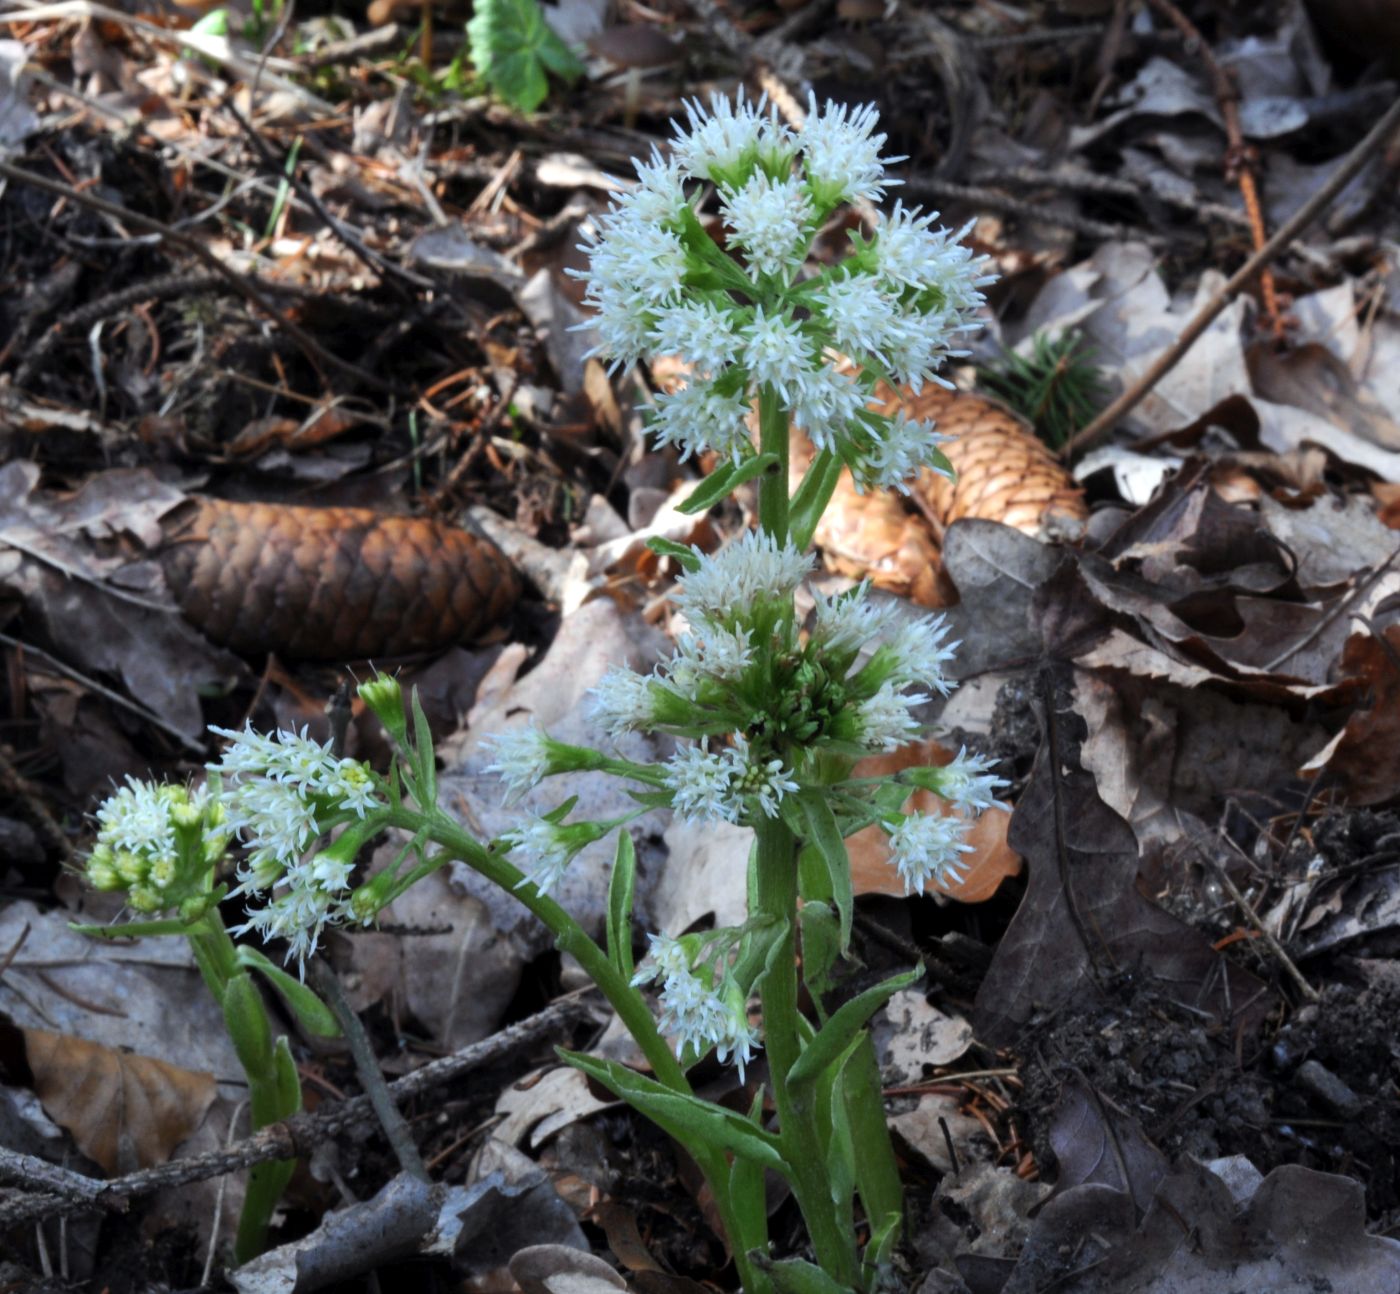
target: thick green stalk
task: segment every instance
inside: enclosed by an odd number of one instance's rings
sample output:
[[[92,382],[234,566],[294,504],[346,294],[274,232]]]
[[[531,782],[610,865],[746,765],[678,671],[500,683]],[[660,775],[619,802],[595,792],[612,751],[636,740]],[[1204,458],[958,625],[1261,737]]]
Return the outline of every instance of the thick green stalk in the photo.
[[[250,1170],[235,1241],[235,1258],[240,1264],[249,1260],[263,1251],[269,1221],[293,1172],[295,1160],[276,1160],[254,1165]],[[277,1048],[267,1043],[264,1060],[254,1063],[248,1047],[235,1040],[249,1088],[250,1121],[254,1132],[288,1117],[300,1108],[300,1089],[279,1080]],[[211,910],[188,936],[201,975],[220,1007],[224,1009],[233,979],[249,975],[238,963],[236,948],[216,910]],[[264,1022],[265,1037],[270,1040],[270,1029]],[[290,1067],[290,1055],[281,1062]]]
[[[790,1091],[786,1078],[802,1051],[798,1030],[798,983],[794,932],[797,927],[797,881],[796,838],[780,819],[762,821],[757,827],[756,910],[787,931],[771,953],[760,986],[764,1025],[764,1042],[779,1120],[783,1154],[794,1170],[793,1189],[807,1226],[819,1266],[829,1275],[851,1288],[859,1282],[853,1235],[842,1224],[831,1195],[823,1144],[810,1092],[799,1096]]]
[[[776,455],[778,462],[777,470],[762,476],[759,487],[759,509],[761,529],[781,545],[787,542],[789,530],[789,412],[779,393],[770,386],[763,386],[760,392],[760,453]]]
[[[436,812],[429,819],[428,837],[516,898],[554,934],[558,948],[574,957],[614,1008],[652,1068],[656,1080],[675,1091],[693,1094],[683,1069],[657,1029],[648,1005],[593,939],[563,907],[539,891],[516,867],[487,849],[442,812]],[[727,1234],[735,1246],[734,1259],[743,1287],[750,1294],[768,1294],[771,1282],[753,1266],[740,1246],[743,1233],[729,1190],[729,1164],[724,1151],[698,1146],[688,1146],[708,1182]],[[393,825],[416,832],[423,824],[416,814],[406,810]]]

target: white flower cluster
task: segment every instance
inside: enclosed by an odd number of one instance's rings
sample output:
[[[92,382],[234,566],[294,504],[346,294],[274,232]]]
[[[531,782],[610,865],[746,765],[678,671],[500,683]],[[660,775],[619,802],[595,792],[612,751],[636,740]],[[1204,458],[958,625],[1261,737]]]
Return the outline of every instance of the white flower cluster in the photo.
[[[231,743],[218,763],[209,766],[223,781],[222,799],[230,829],[235,830],[250,852],[237,873],[240,883],[233,893],[270,895],[262,909],[248,909],[249,920],[232,933],[254,930],[263,940],[283,938],[300,964],[316,950],[324,925],[350,920],[350,872],[353,864],[325,851],[306,858],[309,847],[333,828],[385,807],[372,774],[363,762],[333,756],[329,743],[319,744],[302,732],[280,731],[271,737],[255,732],[249,723],[242,732],[211,728]]]
[[[840,354],[875,365],[917,392],[954,349],[982,302],[983,262],[960,242],[964,235],[933,226],[936,216],[896,204],[891,214],[879,216],[872,241],[813,283],[798,283],[813,235],[825,217],[841,203],[879,201],[890,184],[880,152],[885,142],[873,106],[851,109],[811,97],[805,125],[794,132],[740,92],[739,98],[687,102],[687,126],[678,125],[670,156],[637,163],[638,186],[618,199],[587,236],[586,298],[597,312],[598,352],[620,368],[650,353],[680,354],[693,371],[686,388],[658,398],[653,430],[661,444],[677,446],[684,457],[711,450],[738,463],[751,450],[744,416],[759,386],[773,389],[817,446],[841,450],[862,488],[904,485],[942,440],[929,424],[878,416],[865,408],[873,379],[838,372],[830,361]],[[743,265],[712,245],[688,207],[687,184],[698,180],[715,185],[730,245],[744,254]]]
[[[672,806],[681,816],[691,820],[739,822],[754,804],[766,818],[778,817],[780,799],[799,790],[778,758],[763,760],[752,758],[746,737],[735,733],[732,746],[711,751],[708,739],[680,751],[666,763],[666,785],[673,795]]]
[[[970,755],[962,747],[956,757],[947,765],[930,773],[938,794],[965,816],[945,816],[917,813],[905,815],[890,832],[891,855],[908,894],[921,892],[929,882],[944,886],[957,880],[963,864],[960,855],[972,851],[965,838],[974,817],[990,807],[1008,808],[995,798],[996,792],[1010,783],[989,771],[995,761],[986,756]]]
[[[742,678],[769,645],[753,642],[750,627],[741,622],[763,604],[785,603],[813,567],[813,559],[759,531],[747,532],[714,556],[696,553],[698,568],[686,574],[676,601],[690,625],[672,658],[649,677],[623,667],[612,668],[594,689],[595,711],[611,735],[665,725],[667,703],[678,702],[682,714],[692,709],[708,684],[733,684]],[[782,759],[753,752],[745,733],[735,730],[726,743],[712,746],[709,737],[681,749],[665,764],[665,780],[675,811],[688,819],[739,822],[754,813],[776,818],[782,797],[799,789]]]
[[[203,887],[210,867],[224,851],[229,832],[222,825],[223,813],[211,803],[205,787],[188,790],[181,786],[146,782],[128,777],[125,785],[104,801],[97,811],[98,834],[84,871],[90,884],[99,891],[126,891],[131,908],[146,915],[175,906],[181,899]],[[191,862],[194,874],[181,876],[177,828],[181,824],[200,827],[200,840]]]
[[[747,1065],[760,1045],[757,1030],[751,1025],[742,1006],[729,1003],[693,971],[684,944],[664,934],[649,935],[650,947],[647,962],[633,977],[632,984],[660,983],[662,1012],[658,1023],[662,1033],[675,1035],[676,1056],[683,1057],[689,1047],[701,1055],[713,1046],[721,1063],[732,1056],[742,1083]]]
[[[955,686],[943,668],[954,658],[958,642],[946,643],[949,628],[941,615],[924,616],[895,627],[896,612],[893,604],[878,605],[870,600],[870,583],[868,579],[852,590],[835,596],[816,595],[812,631],[812,639],[829,657],[854,658],[863,646],[876,649],[867,670],[874,677],[875,690],[858,703],[856,740],[868,750],[894,751],[918,735],[921,727],[912,712],[931,698],[922,688],[946,697]],[[860,661],[851,659],[853,671]]]
[[[528,869],[528,880],[532,882],[542,895],[547,895],[562,879],[568,865],[580,847],[577,830],[551,822],[539,815],[532,815],[524,824],[505,833],[503,839],[509,843],[511,852],[519,852]]]

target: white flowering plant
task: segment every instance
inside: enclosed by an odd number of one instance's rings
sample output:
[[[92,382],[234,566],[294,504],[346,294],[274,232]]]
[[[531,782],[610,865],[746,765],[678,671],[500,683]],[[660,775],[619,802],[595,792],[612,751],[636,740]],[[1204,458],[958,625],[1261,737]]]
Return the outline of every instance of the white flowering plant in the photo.
[[[919,389],[972,326],[986,279],[982,262],[930,216],[895,205],[836,265],[810,270],[812,238],[841,204],[879,202],[889,186],[875,109],[816,105],[796,132],[744,97],[691,103],[669,153],[638,163],[638,181],[587,234],[586,297],[597,313],[598,352],[618,368],[655,353],[679,353],[690,365],[687,386],[658,400],[652,432],[686,458],[713,455],[716,464],[685,506],[698,512],[756,481],[759,527],[714,554],[652,540],[681,570],[675,605],[685,624],[672,657],[650,674],[613,668],[594,690],[596,717],[610,739],[635,730],[658,735],[675,752],[653,764],[558,741],[532,724],[487,739],[508,804],[554,775],[599,770],[627,781],[635,809],[612,821],[571,821],[574,799],[481,843],[437,803],[435,748],[421,707],[388,676],[371,679],[358,692],[388,731],[397,754],[386,777],[293,734],[231,733],[208,811],[246,846],[234,893],[248,901],[248,921],[232,933],[285,943],[288,957],[304,962],[328,924],[365,923],[435,867],[459,859],[519,898],[598,985],[633,1036],[652,1073],[582,1054],[561,1054],[682,1142],[705,1174],[746,1291],[870,1291],[884,1280],[903,1216],[902,1189],[884,1117],[878,1068],[865,1026],[876,1009],[922,973],[916,968],[829,1007],[832,968],[850,945],[854,893],[845,838],[871,825],[883,830],[907,893],[957,879],[968,817],[993,804],[1003,783],[985,759],[962,752],[948,766],[857,777],[862,756],[899,749],[922,734],[919,707],[954,686],[946,671],[956,648],[939,616],[901,620],[862,584],[836,596],[817,595],[810,618],[797,616],[795,592],[815,567],[807,548],[844,467],[861,488],[905,488],[921,469],[952,473],[932,425],[867,407],[881,379]],[[634,850],[627,823],[651,809],[752,829],[746,922],[732,929],[652,934],[640,967],[633,961]],[[551,896],[580,850],[615,831],[617,840],[601,944]],[[764,1177],[769,1169],[786,1180],[807,1224],[813,1261],[770,1253]],[[741,1083],[763,1068],[746,1114],[696,1096],[686,1072],[709,1053],[736,1067]],[[360,848],[391,828],[407,840],[391,863],[366,880],[353,871]],[[789,431],[796,424],[818,450],[798,489],[789,496]],[[697,202],[712,187],[727,234],[722,245],[705,230]],[[906,813],[911,793],[935,791],[961,814]],[[805,982],[816,1019],[798,1009]],[[746,423],[758,407],[757,445]]]
[[[217,877],[234,832],[248,826],[238,815],[239,790],[225,791],[216,771],[206,785],[195,789],[130,779],[97,810],[98,837],[85,865],[86,878],[94,890],[125,893],[127,904],[141,919],[108,925],[77,925],[76,930],[98,937],[181,935],[187,939],[204,982],[223,1012],[225,1027],[248,1082],[250,1118],[255,1130],[282,1120],[301,1109],[300,1078],[285,1035],[274,1036],[266,1005],[252,977],[257,974],[272,986],[308,1032],[329,1038],[340,1033],[333,1015],[314,993],[253,946],[236,945],[217,908],[230,889]],[[294,1160],[262,1162],[251,1168],[235,1241],[235,1258],[244,1262],[262,1250],[271,1216],[292,1173]],[[295,742],[298,754],[321,749],[311,742]]]

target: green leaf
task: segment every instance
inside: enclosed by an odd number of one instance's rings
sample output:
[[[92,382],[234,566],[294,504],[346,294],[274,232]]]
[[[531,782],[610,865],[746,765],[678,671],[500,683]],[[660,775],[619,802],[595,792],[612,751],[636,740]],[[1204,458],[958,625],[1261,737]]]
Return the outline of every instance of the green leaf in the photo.
[[[800,1259],[773,1260],[765,1253],[755,1251],[750,1253],[750,1259],[771,1281],[778,1294],[850,1294],[849,1288],[836,1280],[818,1266]]]
[[[799,918],[802,940],[802,971],[804,980],[820,1013],[823,1011],[822,998],[830,989],[830,973],[840,953],[840,941],[838,920],[834,909],[825,902],[806,901],[800,910]]]
[[[630,832],[625,827],[619,830],[609,889],[606,928],[607,951],[609,958],[622,976],[630,981],[635,969],[634,965],[631,936],[636,860],[634,843]]]
[[[731,1204],[740,1229],[740,1236],[730,1238],[733,1246],[748,1251],[754,1249],[766,1249],[768,1238],[767,1200],[764,1182],[764,1167],[756,1161],[735,1155],[732,1161],[729,1182]],[[758,1126],[763,1114],[764,1090],[761,1086],[750,1107],[749,1120]]]
[[[246,969],[256,971],[265,977],[307,1031],[316,1036],[331,1038],[339,1036],[341,1031],[333,1013],[311,989],[276,965],[261,952],[249,945],[240,945],[236,953],[238,964]]]
[[[732,463],[726,463],[715,469],[686,500],[677,506],[677,511],[687,515],[693,515],[709,510],[741,485],[757,477],[779,469],[780,463],[777,454],[767,453],[749,458],[736,468]]]
[[[867,990],[843,1005],[835,1012],[794,1064],[788,1076],[789,1087],[812,1087],[822,1073],[840,1057],[872,1014],[896,992],[911,985],[923,976],[924,970],[921,964],[913,970],[893,977]]]
[[[844,1105],[852,1136],[856,1185],[864,1211],[874,1233],[867,1249],[867,1261],[884,1262],[876,1237],[881,1231],[897,1229],[903,1218],[904,1195],[886,1119],[881,1079],[872,1041],[868,1032],[863,1032],[841,1071],[837,1096]]]
[[[779,1139],[737,1113],[688,1094],[675,1091],[616,1062],[559,1049],[560,1058],[590,1076],[640,1112],[687,1148],[698,1146],[726,1150],[790,1177],[790,1168],[780,1152]]]
[[[225,985],[221,1003],[226,1029],[242,1067],[253,1085],[271,1070],[273,1051],[272,1036],[265,1005],[255,984],[246,970],[232,976]]]
[[[827,1070],[818,1086],[818,1107],[827,1130],[826,1139],[826,1163],[830,1197],[836,1205],[844,1225],[848,1228],[853,1226],[854,1198],[856,1189],[855,1150],[851,1126],[846,1107],[841,1095],[841,1073],[860,1038],[856,1038],[836,1062]]]
[[[789,519],[789,531],[792,544],[800,551],[805,550],[811,543],[819,522],[836,489],[844,464],[839,456],[832,450],[823,450],[812,462],[791,501]]]
[[[435,754],[430,727],[422,707],[417,687],[411,692],[411,706],[414,723],[416,779],[414,793],[420,809],[428,812],[437,804],[437,778]]]
[[[69,929],[86,936],[108,939],[165,935],[182,935],[188,933],[199,924],[198,920],[193,922],[172,918],[112,925],[101,925],[69,923]]]
[[[839,915],[840,927],[840,947],[843,954],[849,947],[853,915],[853,889],[848,851],[831,807],[822,791],[816,788],[803,788],[796,797],[803,812],[806,823],[805,836],[815,846],[826,866],[831,897]]]
[[[700,560],[693,548],[661,537],[654,537],[646,540],[646,546],[659,556],[669,557],[677,561],[687,573],[693,573],[699,569]]]
[[[300,1077],[286,1035],[280,1035],[276,1040],[273,1060],[278,1108],[277,1119],[285,1119],[298,1112],[302,1107],[302,1093]]]
[[[547,68],[568,81],[578,77],[586,69],[546,22],[536,0],[476,0],[473,17],[467,25],[471,59],[475,67],[505,101],[522,112],[534,111],[548,95]]]

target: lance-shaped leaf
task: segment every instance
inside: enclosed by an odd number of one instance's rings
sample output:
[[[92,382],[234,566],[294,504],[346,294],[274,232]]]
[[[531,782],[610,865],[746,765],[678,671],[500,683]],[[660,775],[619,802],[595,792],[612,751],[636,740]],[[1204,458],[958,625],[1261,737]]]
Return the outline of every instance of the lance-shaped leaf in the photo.
[[[697,488],[676,509],[683,514],[695,515],[706,511],[721,501],[741,485],[762,475],[779,471],[780,463],[777,454],[765,453],[748,459],[736,467],[730,462],[723,463],[707,476]]]
[[[831,450],[823,450],[813,460],[791,500],[789,520],[789,531],[793,545],[800,551],[804,551],[811,542],[821,517],[835,492],[844,464],[840,457]]]
[[[609,889],[606,923],[607,953],[614,966],[625,979],[630,980],[635,970],[631,935],[636,861],[635,846],[630,832],[625,827],[619,830]]]
[[[838,913],[840,926],[840,947],[843,953],[849,948],[853,916],[853,895],[848,852],[834,813],[821,790],[817,788],[804,788],[796,797],[804,816],[806,837],[818,852],[826,867],[832,901]]]
[[[334,1015],[315,993],[299,980],[276,965],[256,948],[242,944],[237,951],[238,965],[262,975],[278,993],[305,1029],[313,1035],[324,1037],[337,1037],[341,1032]]]
[[[923,976],[924,970],[921,964],[913,970],[893,977],[861,993],[836,1011],[798,1058],[788,1076],[789,1089],[806,1087],[810,1089],[825,1070],[838,1060],[873,1013],[898,991],[911,985]]]
[[[583,1071],[685,1145],[724,1149],[790,1177],[790,1169],[779,1149],[779,1139],[739,1114],[686,1093],[677,1092],[618,1063],[561,1049],[557,1052],[565,1062]]]
[[[778,1294],[850,1294],[849,1288],[830,1276],[820,1267],[800,1259],[773,1260],[765,1253],[754,1252],[749,1256],[755,1264],[771,1281]]]

